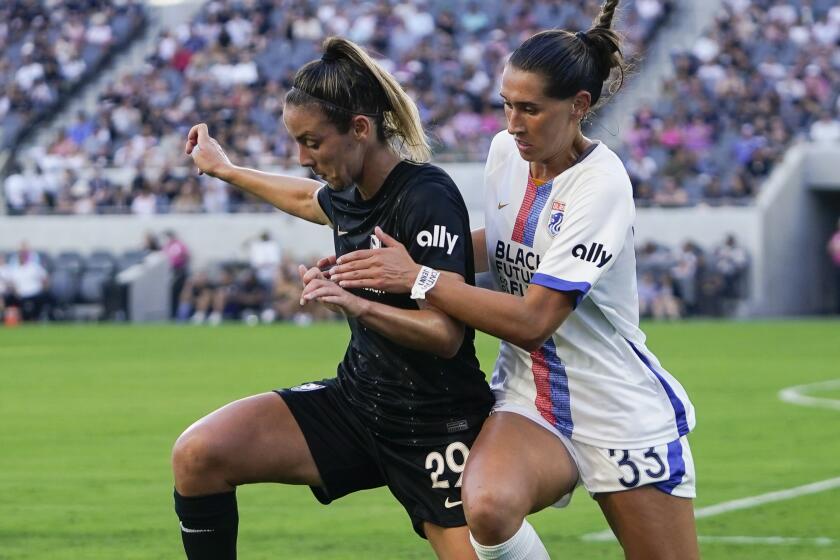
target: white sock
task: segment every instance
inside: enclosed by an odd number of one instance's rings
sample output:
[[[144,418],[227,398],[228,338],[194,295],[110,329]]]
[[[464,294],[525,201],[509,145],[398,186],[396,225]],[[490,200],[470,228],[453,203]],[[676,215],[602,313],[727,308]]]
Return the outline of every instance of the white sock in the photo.
[[[548,553],[536,532],[527,520],[523,520],[522,526],[510,539],[498,545],[486,546],[477,542],[470,533],[470,541],[475,550],[479,560],[550,560]]]

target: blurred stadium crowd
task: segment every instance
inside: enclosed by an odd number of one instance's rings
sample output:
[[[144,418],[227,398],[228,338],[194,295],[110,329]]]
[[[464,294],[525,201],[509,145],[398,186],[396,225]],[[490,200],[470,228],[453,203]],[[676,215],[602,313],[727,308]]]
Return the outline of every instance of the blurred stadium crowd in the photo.
[[[113,54],[133,39],[146,23],[146,14],[139,0],[108,1],[104,0],[50,0],[38,1],[8,0],[0,3],[0,113],[0,149],[14,146],[25,131],[50,114],[77,89],[79,85],[96,74]]]
[[[256,322],[292,321],[301,324],[334,316],[322,306],[299,307],[299,299],[302,288],[297,269],[300,262],[314,264],[316,257],[300,260],[283,255],[280,244],[266,232],[249,241],[242,258],[213,263],[203,268],[191,267],[190,250],[174,231],[168,230],[158,235],[148,232],[139,247],[118,254],[105,250],[94,251],[87,256],[71,250],[55,254],[34,250],[25,242],[15,251],[0,251],[0,314],[6,321],[89,320],[125,320],[127,309],[120,273],[142,264],[149,254],[160,252],[165,256],[172,271],[170,317],[181,322],[219,324],[223,319]]]
[[[418,102],[423,119],[436,141],[437,160],[482,160],[494,133],[504,127],[497,82],[506,55],[527,36],[544,27],[586,28],[600,2],[593,0],[410,2],[357,2],[346,0],[314,3],[298,0],[215,0],[207,3],[192,22],[163,33],[143,69],[120,78],[108,87],[94,112],[82,112],[51,144],[31,149],[4,182],[8,212],[65,214],[265,211],[266,207],[211,178],[192,178],[180,150],[189,125],[205,120],[237,163],[262,168],[295,166],[295,148],[281,125],[282,100],[296,67],[316,57],[322,38],[341,33],[373,50]],[[630,172],[639,206],[747,204],[791,142],[803,138],[840,143],[840,82],[840,9],[835,0],[727,0],[713,26],[688,51],[673,53],[674,77],[667,81],[659,97],[636,112],[631,129],[621,132],[621,154]],[[96,70],[97,62],[143,21],[137,4],[57,1],[25,3],[45,11],[48,4],[68,18],[47,17],[36,10],[6,9],[10,17],[0,28],[0,40],[9,45],[3,61],[8,82],[0,109],[7,137],[53,105],[59,89]],[[673,0],[634,0],[622,9],[620,28],[627,38],[626,55],[638,59],[672,10]]]
[[[84,256],[76,252],[64,252],[54,255],[32,250],[26,243],[15,251],[0,251],[0,314],[11,320],[125,319],[125,302],[120,295],[118,273],[142,262],[147,254],[163,251],[174,273],[171,289],[171,318],[180,322],[217,325],[226,320],[250,323],[288,321],[302,324],[338,317],[319,305],[299,306],[302,287],[297,270],[298,264],[314,265],[318,256],[301,259],[283,252],[280,243],[265,232],[250,241],[244,249],[243,257],[198,268],[190,266],[190,250],[173,231],[164,231],[161,238],[149,232],[141,247],[118,255],[102,250]],[[719,246],[705,249],[688,240],[680,248],[663,246],[648,242],[637,248],[639,302],[641,316],[645,318],[674,319],[690,316],[722,316],[734,312],[737,302],[745,297],[750,258],[734,237],[728,236]]]
[[[498,81],[506,56],[529,35],[548,27],[587,29],[601,2],[594,0],[538,0],[377,1],[214,0],[207,3],[193,21],[163,33],[143,69],[119,78],[108,87],[93,113],[83,112],[50,144],[31,149],[6,181],[6,204],[11,214],[42,213],[76,214],[255,211],[264,208],[212,178],[190,179],[181,148],[189,126],[204,120],[237,164],[261,168],[296,167],[294,142],[286,134],[281,121],[283,98],[297,67],[317,57],[322,39],[333,34],[343,35],[371,49],[417,101],[423,120],[436,143],[437,160],[480,160],[485,157],[493,135],[504,127]],[[640,54],[667,16],[674,0],[631,0],[623,7],[621,28],[626,37],[626,56],[633,58]]]
[[[689,51],[673,53],[675,75],[665,83],[659,98],[636,112],[633,127],[624,134],[622,155],[634,185],[634,194],[638,205],[670,206],[740,204],[748,203],[791,142],[805,138],[818,142],[840,142],[840,5],[837,0],[726,0],[714,24]]]

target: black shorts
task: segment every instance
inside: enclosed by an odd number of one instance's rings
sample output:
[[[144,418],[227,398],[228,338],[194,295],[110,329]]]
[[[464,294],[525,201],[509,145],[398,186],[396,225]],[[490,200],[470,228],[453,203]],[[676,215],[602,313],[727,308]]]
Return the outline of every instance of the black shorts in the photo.
[[[386,486],[406,510],[417,533],[424,538],[423,522],[447,528],[466,525],[461,499],[461,478],[468,453],[481,427],[477,425],[456,434],[447,435],[448,440],[441,444],[441,436],[436,436],[434,445],[423,445],[423,439],[412,441],[411,445],[394,442],[373,433],[364,425],[340,392],[335,378],[275,391],[283,398],[302,430],[323,482],[324,487],[311,487],[312,492],[321,503],[326,504],[356,491]]]

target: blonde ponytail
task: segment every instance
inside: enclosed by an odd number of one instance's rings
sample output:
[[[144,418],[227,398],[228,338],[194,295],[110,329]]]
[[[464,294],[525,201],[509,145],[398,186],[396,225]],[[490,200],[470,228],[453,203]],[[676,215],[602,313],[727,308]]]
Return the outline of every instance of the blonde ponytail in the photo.
[[[287,97],[287,102],[292,104],[321,103],[328,118],[343,132],[349,129],[349,122],[353,115],[366,115],[376,120],[378,133],[401,157],[417,162],[426,162],[430,160],[431,150],[416,105],[394,78],[360,47],[351,41],[338,37],[329,37],[323,42],[323,58],[307,64],[299,70],[294,79],[294,87]]]

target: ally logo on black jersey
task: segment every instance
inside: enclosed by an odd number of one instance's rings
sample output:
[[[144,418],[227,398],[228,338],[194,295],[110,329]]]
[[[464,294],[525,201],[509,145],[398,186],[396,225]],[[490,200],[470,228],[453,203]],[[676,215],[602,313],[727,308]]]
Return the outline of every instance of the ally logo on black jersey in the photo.
[[[432,232],[424,230],[417,234],[416,241],[420,247],[438,247],[446,250],[447,255],[451,255],[455,245],[460,235],[453,235],[447,232],[446,226],[435,225]]]
[[[592,262],[599,268],[601,268],[609,262],[613,255],[607,253],[602,243],[594,242],[587,247],[586,245],[582,244],[575,245],[572,250],[572,256],[587,262]]]

